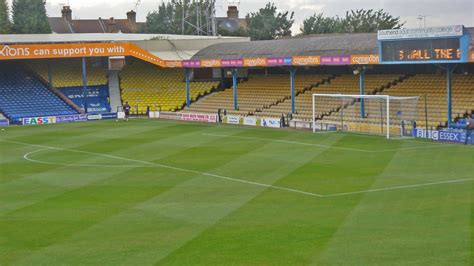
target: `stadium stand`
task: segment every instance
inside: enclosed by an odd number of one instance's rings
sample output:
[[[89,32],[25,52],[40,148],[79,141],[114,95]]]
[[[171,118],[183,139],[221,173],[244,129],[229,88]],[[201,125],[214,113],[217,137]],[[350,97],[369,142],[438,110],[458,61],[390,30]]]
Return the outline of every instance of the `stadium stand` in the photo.
[[[77,114],[78,112],[50,90],[41,82],[35,78],[29,75],[23,70],[21,66],[14,64],[2,64],[0,67],[0,111],[8,118],[13,121],[17,121],[21,118],[26,117],[49,116],[58,115],[66,115]]]
[[[183,108],[186,101],[185,86],[183,71],[182,69],[165,69],[140,61],[137,61],[124,67],[120,75],[122,95],[122,102],[128,102],[132,107],[132,113],[137,112],[140,114],[146,113],[148,107],[153,108],[158,108],[164,111],[175,111]],[[190,87],[192,101],[196,100],[200,97],[208,94],[219,86],[219,82],[191,82]]]
[[[66,60],[52,60],[51,63],[53,74],[53,85],[61,93],[66,96],[76,105],[80,108],[84,109],[82,71],[82,59],[68,59]],[[100,113],[101,112],[110,112],[109,95],[107,70],[99,65],[98,59],[87,59],[86,65],[88,96],[87,100],[88,104],[88,112]],[[26,65],[46,83],[49,83],[48,72],[48,60],[33,60]]]
[[[218,109],[226,109],[228,114],[250,115],[255,114],[290,99],[290,81],[288,75],[251,75],[246,82],[239,83],[237,92],[239,111],[234,111],[233,94],[233,89],[227,89],[223,91],[212,94],[191,105],[186,111],[195,112],[207,112],[216,113]],[[312,86],[317,86],[330,78],[326,75],[298,75],[295,80],[295,94],[302,93],[307,90],[311,89]]]
[[[82,59],[64,59],[60,60],[51,60],[53,75],[53,84],[55,88],[75,87],[82,86]],[[88,59],[86,64],[87,82],[87,86],[104,85],[108,83],[107,75],[107,71],[105,68],[98,66],[97,60]],[[48,81],[48,60],[30,60],[27,64],[27,66],[39,75],[43,80]]]
[[[352,75],[341,75],[321,85],[312,87],[311,90],[308,90],[300,94],[295,97],[296,113],[293,117],[296,119],[303,121],[311,121],[312,113],[312,96],[314,93],[329,94],[333,93],[350,94],[359,94],[359,77]],[[367,75],[365,84],[365,94],[373,94],[377,91],[390,86],[401,80],[401,76],[397,75]],[[257,113],[258,116],[262,116],[279,117],[283,114],[288,114],[291,110],[291,101],[288,99],[270,108]],[[337,110],[341,107],[341,102],[338,100],[326,98],[321,104],[316,105],[316,112],[319,117],[326,115]]]

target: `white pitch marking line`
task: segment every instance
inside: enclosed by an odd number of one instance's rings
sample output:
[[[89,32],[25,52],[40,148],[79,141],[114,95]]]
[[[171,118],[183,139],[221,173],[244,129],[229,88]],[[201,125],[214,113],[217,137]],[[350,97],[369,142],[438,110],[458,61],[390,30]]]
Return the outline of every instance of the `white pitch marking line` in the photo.
[[[141,168],[148,167],[146,168],[152,167],[156,167],[154,166],[137,166],[117,165],[111,165],[91,164],[71,164],[57,163],[38,160],[30,158],[31,155],[37,153],[48,150],[57,150],[55,149],[50,148],[46,148],[26,153],[23,157],[24,159],[28,161],[41,164],[54,165],[70,167],[95,167],[116,168]]]
[[[275,142],[290,144],[309,146],[320,147],[332,149],[337,149],[353,151],[371,153],[375,151],[373,151],[361,149],[351,148],[333,146],[321,144],[308,143],[304,142],[293,141],[277,139],[260,138],[254,137],[247,137],[239,136],[227,135],[213,134],[203,133],[201,134],[206,136],[221,137],[225,137],[242,139],[253,140],[259,140]]]
[[[343,196],[359,194],[363,194],[377,192],[393,190],[399,190],[404,189],[421,187],[438,185],[447,184],[460,183],[465,182],[474,181],[474,178],[467,178],[469,179],[465,179],[453,180],[436,182],[426,183],[416,184],[403,186],[399,186],[383,188],[366,190],[349,192],[343,193],[338,193],[334,194],[324,195],[324,197],[332,197]]]
[[[225,137],[242,139],[255,140],[259,140],[275,142],[290,144],[320,147],[333,149],[337,149],[353,151],[369,153],[391,152],[400,151],[414,150],[421,149],[435,148],[444,147],[454,147],[451,145],[433,145],[427,146],[411,147],[394,149],[378,150],[368,150],[352,148],[332,146],[328,145],[302,142],[285,140],[277,139],[262,138],[252,137],[248,137],[228,135],[218,134],[203,133],[201,134],[206,136],[221,137]]]
[[[4,142],[31,146],[40,147],[46,149],[62,150],[87,154],[101,156],[127,161],[141,163],[157,167],[179,171],[202,175],[221,179],[231,181],[243,183],[262,187],[269,188],[302,194],[317,197],[323,197],[323,195],[298,190],[289,188],[271,185],[239,179],[228,177],[210,173],[198,171],[161,164],[144,161],[132,159],[125,158],[111,155],[77,150],[64,148],[60,148],[49,146],[26,143],[14,141],[0,140]]]
[[[445,145],[440,144],[438,145],[421,146],[417,147],[410,147],[394,149],[390,149],[374,151],[375,152],[388,152],[401,151],[416,150],[425,149],[438,148],[455,147],[457,146],[447,144]]]

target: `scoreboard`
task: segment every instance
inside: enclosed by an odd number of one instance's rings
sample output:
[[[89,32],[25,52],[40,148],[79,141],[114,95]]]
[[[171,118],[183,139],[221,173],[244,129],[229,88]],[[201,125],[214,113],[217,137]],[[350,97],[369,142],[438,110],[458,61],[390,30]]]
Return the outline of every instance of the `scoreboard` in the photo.
[[[426,63],[430,62],[435,63],[449,63],[462,62],[466,61],[466,51],[469,45],[469,37],[464,32],[462,26],[447,26],[443,27],[439,27],[415,29],[407,29],[379,31],[378,35],[379,43],[379,54],[380,62],[389,64],[418,63]]]
[[[385,61],[457,61],[461,59],[460,44],[459,38],[456,39],[445,38],[441,39],[416,40],[398,41],[388,41],[382,43],[382,60]]]

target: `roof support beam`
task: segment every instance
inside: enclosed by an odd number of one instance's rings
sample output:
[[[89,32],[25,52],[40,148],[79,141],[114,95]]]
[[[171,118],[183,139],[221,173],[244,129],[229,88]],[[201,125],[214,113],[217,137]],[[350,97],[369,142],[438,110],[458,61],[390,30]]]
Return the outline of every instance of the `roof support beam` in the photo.
[[[359,73],[360,89],[360,94],[361,96],[365,94],[365,76],[366,68],[364,67],[362,67]],[[360,114],[362,119],[366,118],[365,117],[365,99],[362,97],[360,100]]]
[[[293,67],[290,67],[289,72],[290,70],[290,84],[291,102],[291,113],[294,114],[295,114],[295,83],[296,73],[297,69]]]
[[[447,105],[448,103],[447,110],[447,117],[448,121],[447,122],[448,128],[451,128],[452,118],[452,85],[453,73],[456,67],[456,65],[447,64],[446,68],[447,78]]]
[[[237,111],[238,111],[239,107],[238,106],[238,98],[237,89],[238,85],[237,83],[238,73],[238,69],[236,68],[232,68],[232,72],[233,88],[234,107],[234,110]]]
[[[186,85],[185,89],[186,97],[186,105],[189,109],[191,101],[190,92],[190,83],[191,69],[187,68],[185,70],[185,79]]]
[[[88,95],[87,88],[87,82],[86,63],[86,59],[84,56],[82,59],[82,75],[83,93],[83,97],[84,111],[87,115],[88,111],[88,103],[87,99]]]

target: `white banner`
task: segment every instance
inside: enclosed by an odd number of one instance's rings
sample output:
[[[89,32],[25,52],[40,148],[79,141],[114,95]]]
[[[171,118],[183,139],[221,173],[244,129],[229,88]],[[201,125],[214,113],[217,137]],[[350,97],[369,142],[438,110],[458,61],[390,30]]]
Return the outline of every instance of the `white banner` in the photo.
[[[102,115],[100,114],[94,114],[92,115],[88,115],[87,118],[89,120],[102,120]]]
[[[217,115],[215,114],[205,114],[187,113],[182,113],[181,116],[181,120],[186,121],[202,122],[213,123],[217,123]]]
[[[453,25],[451,26],[444,26],[434,27],[420,28],[402,29],[398,29],[384,30],[378,31],[378,40],[396,40],[405,39],[428,38],[451,37],[459,37],[463,35],[463,25]]]
[[[117,114],[117,118],[120,119],[125,119],[125,113],[123,112],[118,112]]]
[[[281,120],[277,118],[262,118],[261,121],[261,126],[263,127],[280,128],[281,126]]]
[[[228,117],[227,115],[227,124],[240,124],[240,116],[229,115]]]
[[[150,111],[149,114],[149,118],[160,118],[160,112],[158,111]]]
[[[255,117],[244,117],[244,125],[253,126],[257,126],[257,118]]]

